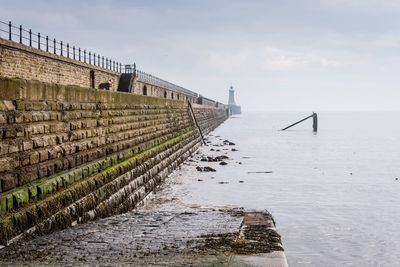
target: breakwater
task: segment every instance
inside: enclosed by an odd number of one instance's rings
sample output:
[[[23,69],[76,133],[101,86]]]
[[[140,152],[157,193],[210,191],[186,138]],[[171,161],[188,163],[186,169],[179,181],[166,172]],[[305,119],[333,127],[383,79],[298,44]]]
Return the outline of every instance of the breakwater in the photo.
[[[212,100],[199,104],[197,93],[137,69],[135,64],[125,65],[86,50],[57,41],[50,42],[33,33],[27,38],[25,29],[1,22],[2,32],[8,32],[8,38],[0,38],[0,244],[7,245],[16,237],[34,234],[44,234],[79,223],[124,212],[138,206],[166,176],[200,146],[200,132],[208,133],[228,117],[225,105]],[[189,108],[189,103],[193,106],[193,112]],[[31,36],[37,36],[36,43]]]
[[[34,233],[41,234],[64,228],[74,224],[126,211],[135,207],[180,163],[190,155],[200,144],[200,136],[190,115],[187,103],[183,101],[79,87],[10,78],[0,78],[0,122],[1,126],[0,155],[1,190],[0,211],[0,238],[2,244],[7,244],[12,238],[24,233]],[[206,133],[215,128],[227,118],[226,109],[194,104],[193,109],[202,131]]]

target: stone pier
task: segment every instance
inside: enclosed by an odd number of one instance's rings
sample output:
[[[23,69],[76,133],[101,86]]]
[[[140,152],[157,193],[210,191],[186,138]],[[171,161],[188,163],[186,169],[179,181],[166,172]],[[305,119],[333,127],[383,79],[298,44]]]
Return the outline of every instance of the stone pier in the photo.
[[[138,205],[170,172],[199,147],[200,143],[199,131],[194,125],[186,103],[182,101],[124,93],[96,90],[75,86],[66,86],[19,79],[0,78],[0,242],[5,245],[22,234],[47,233],[79,223],[127,211]],[[227,118],[226,110],[208,106],[194,105],[195,115],[203,132],[207,133],[216,127]]]

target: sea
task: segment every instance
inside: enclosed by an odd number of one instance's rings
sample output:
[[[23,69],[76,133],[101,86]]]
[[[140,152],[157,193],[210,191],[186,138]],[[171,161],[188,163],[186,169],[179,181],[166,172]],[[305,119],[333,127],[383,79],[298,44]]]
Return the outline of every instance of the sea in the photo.
[[[230,158],[227,166],[217,166],[217,171],[213,173],[201,173],[194,170],[194,164],[185,165],[172,175],[183,177],[185,182],[175,185],[182,193],[183,201],[190,204],[219,207],[242,207],[246,209],[268,210],[273,216],[282,239],[289,266],[400,266],[400,113],[371,112],[347,113],[318,113],[319,125],[318,133],[312,131],[312,120],[308,120],[285,131],[279,130],[311,114],[300,113],[247,113],[231,117],[208,136],[211,143],[201,148],[197,157],[207,154],[217,155],[226,153]],[[228,149],[217,145],[226,139],[236,144]]]

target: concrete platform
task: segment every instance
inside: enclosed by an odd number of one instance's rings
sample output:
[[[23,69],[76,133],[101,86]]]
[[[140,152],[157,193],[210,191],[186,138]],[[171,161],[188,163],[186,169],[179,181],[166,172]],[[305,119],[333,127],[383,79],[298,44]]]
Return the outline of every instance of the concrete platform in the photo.
[[[271,215],[265,212],[245,212],[239,209],[186,208],[177,206],[175,200],[160,206],[155,210],[132,212],[86,224],[79,225],[59,232],[26,241],[19,241],[4,249],[0,250],[0,265],[15,266],[25,265],[30,266],[116,266],[188,266],[287,266],[286,260],[279,236],[276,232]]]

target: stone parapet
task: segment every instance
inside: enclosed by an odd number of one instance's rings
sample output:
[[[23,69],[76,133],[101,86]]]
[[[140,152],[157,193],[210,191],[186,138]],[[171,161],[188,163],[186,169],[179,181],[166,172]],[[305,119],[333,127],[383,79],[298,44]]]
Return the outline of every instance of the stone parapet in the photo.
[[[100,84],[111,80],[113,84],[112,90],[117,90],[119,81],[120,74],[110,70],[62,56],[51,53],[11,41],[0,38],[0,77],[7,77],[12,78],[16,77],[31,80],[38,80],[43,82],[56,83],[62,85],[73,85],[87,87],[91,87],[91,79],[90,72],[93,71],[94,75],[94,87],[98,88]]]

